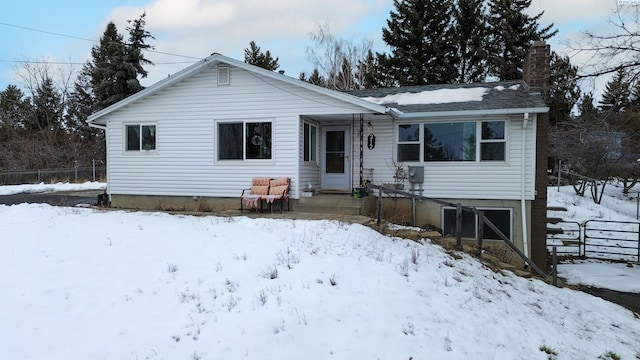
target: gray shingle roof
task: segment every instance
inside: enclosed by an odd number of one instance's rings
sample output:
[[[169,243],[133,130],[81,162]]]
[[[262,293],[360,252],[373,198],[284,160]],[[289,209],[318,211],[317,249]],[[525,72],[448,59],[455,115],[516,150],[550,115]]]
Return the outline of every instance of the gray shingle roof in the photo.
[[[486,110],[505,109],[520,109],[543,108],[547,107],[539,91],[531,90],[527,84],[521,80],[486,83],[411,86],[387,88],[369,89],[347,92],[361,98],[372,98],[381,99],[386,96],[407,93],[416,94],[426,92],[422,97],[429,99],[428,92],[447,89],[453,90],[460,89],[485,88],[486,92],[481,101],[467,101],[463,98],[458,101],[451,99],[441,103],[432,103],[428,100],[423,103],[399,104],[395,102],[384,102],[380,104],[397,109],[404,113],[425,113],[434,112]]]

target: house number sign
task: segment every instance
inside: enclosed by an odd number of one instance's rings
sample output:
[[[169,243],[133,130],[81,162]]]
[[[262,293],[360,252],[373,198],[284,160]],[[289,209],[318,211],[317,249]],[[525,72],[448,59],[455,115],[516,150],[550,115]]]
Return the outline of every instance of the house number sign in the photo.
[[[375,147],[375,136],[374,134],[370,134],[368,135],[367,146],[369,150],[373,150]]]

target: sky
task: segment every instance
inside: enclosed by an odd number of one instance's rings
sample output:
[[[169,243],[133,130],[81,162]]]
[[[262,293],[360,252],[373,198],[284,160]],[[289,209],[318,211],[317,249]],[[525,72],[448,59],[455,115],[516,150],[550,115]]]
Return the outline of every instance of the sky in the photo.
[[[148,54],[148,58],[157,64],[147,68],[149,75],[142,84],[148,86],[202,58],[216,52],[240,60],[244,59],[244,50],[252,40],[264,51],[268,50],[279,59],[280,67],[288,76],[297,77],[302,71],[309,72],[314,69],[306,54],[306,48],[312,44],[309,34],[326,24],[334,35],[358,43],[367,40],[372,41],[374,50],[380,52],[388,51],[381,39],[382,28],[386,26],[390,11],[394,10],[393,0],[305,0],[233,0],[107,0],[92,2],[76,0],[40,1],[13,1],[3,4],[0,19],[0,89],[5,89],[8,84],[21,85],[15,70],[25,60],[48,61],[67,65],[51,65],[68,71],[70,62],[74,71],[79,70],[84,62],[90,59],[91,48],[100,37],[109,21],[114,22],[122,35],[126,33],[127,20],[134,20],[146,11],[146,28],[156,39],[150,41],[157,52]],[[563,44],[566,40],[578,38],[581,30],[606,30],[607,18],[623,0],[534,0],[529,10],[532,15],[545,11],[540,23],[543,27],[553,22],[560,33],[549,42],[555,52],[570,55]],[[580,55],[575,55],[574,64],[581,62]],[[160,53],[180,55],[173,56]]]

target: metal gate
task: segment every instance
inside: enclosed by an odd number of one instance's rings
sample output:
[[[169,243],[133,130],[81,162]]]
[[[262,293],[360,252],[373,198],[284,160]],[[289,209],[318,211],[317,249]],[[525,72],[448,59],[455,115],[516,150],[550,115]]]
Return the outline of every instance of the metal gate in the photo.
[[[584,223],[584,256],[590,258],[613,260],[635,261],[640,263],[640,223],[636,222],[613,221],[601,220],[589,220]]]
[[[554,224],[556,226],[563,231],[559,233],[550,233],[547,237],[547,247],[549,251],[555,246],[557,250],[557,254],[560,256],[572,256],[579,257],[583,255],[582,230],[581,224],[573,221],[561,221]]]

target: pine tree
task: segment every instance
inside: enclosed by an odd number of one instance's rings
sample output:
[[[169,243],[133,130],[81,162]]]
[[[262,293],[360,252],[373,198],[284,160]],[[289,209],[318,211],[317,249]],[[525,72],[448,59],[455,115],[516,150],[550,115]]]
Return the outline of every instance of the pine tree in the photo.
[[[620,68],[613,77],[606,85],[600,104],[600,109],[603,111],[610,112],[614,114],[619,114],[625,111],[631,105],[631,93],[630,84],[627,78],[627,74],[624,69]]]
[[[98,45],[92,48],[92,61],[88,67],[88,71],[91,77],[91,82],[98,110],[104,108],[126,97],[127,79],[127,72],[125,65],[126,48],[122,37],[117,31],[116,25],[112,22],[109,22],[100,40]]]
[[[145,30],[146,20],[145,22],[146,13],[143,13],[137,20],[128,20],[128,25],[127,30],[129,34],[129,38],[126,47],[126,60],[128,64],[133,67],[130,71],[130,76],[137,80],[138,75],[143,78],[147,77],[148,73],[144,68],[145,65],[153,65],[153,62],[145,58],[143,51],[146,50],[152,50],[155,48],[151,45],[147,44],[148,39],[155,39],[149,32]],[[142,89],[140,85],[138,90],[136,92]]]
[[[525,10],[531,5],[532,0],[489,0],[489,15],[488,19],[489,41],[487,46],[489,71],[491,75],[496,77],[500,80],[507,80],[520,79],[522,75],[522,63],[533,42],[537,40],[547,40],[556,34],[558,30],[552,30],[553,24],[540,29],[538,22],[544,12],[532,17],[526,14]]]
[[[485,11],[484,0],[458,0],[454,9],[454,30],[453,34],[457,41],[457,62],[455,65],[458,72],[457,82],[466,83],[480,82],[485,80],[487,74],[486,67],[486,53],[487,23]]]
[[[599,112],[598,108],[594,106],[594,102],[593,93],[588,93],[583,95],[582,99],[578,102],[578,117],[587,117],[591,118],[596,116]]]
[[[6,140],[11,136],[24,129],[25,122],[32,110],[30,99],[15,85],[8,85],[6,89],[0,93],[0,140]]]
[[[70,92],[65,119],[65,124],[68,132],[70,133],[74,140],[73,146],[69,149],[73,154],[74,159],[82,163],[89,163],[93,160],[103,161],[105,156],[105,152],[104,131],[89,127],[86,121],[89,115],[96,111],[95,103],[93,98],[90,77],[86,71],[87,65],[86,65],[75,81],[73,90]]]
[[[152,48],[145,41],[150,38],[154,38],[144,29],[145,23],[144,14],[139,19],[128,22],[132,25],[127,28],[129,35],[128,42],[124,42],[123,37],[118,33],[115,23],[109,22],[98,45],[92,48],[92,59],[89,63],[86,70],[90,76],[92,88],[98,110],[113,104],[143,89],[137,77],[146,77],[147,73],[144,69],[144,65],[152,64],[152,62],[146,59],[142,52]]]
[[[380,66],[377,59],[373,54],[372,50],[369,50],[365,59],[360,61],[358,67],[358,81],[360,89],[366,89],[384,87],[385,85],[384,80],[381,74]]]
[[[44,130],[51,131],[56,131],[62,129],[62,122],[63,106],[61,94],[56,90],[53,81],[49,78],[45,78],[36,90],[33,99],[33,116],[28,125],[29,130],[40,131]]]
[[[577,67],[571,65],[569,57],[561,57],[556,53],[552,51],[550,62],[550,86],[547,94],[544,94],[550,109],[549,114],[549,119],[551,124],[558,124],[567,121],[571,118],[571,111],[580,98],[581,92],[577,82]]]
[[[327,86],[326,81],[317,68],[315,68],[311,75],[307,78],[306,73],[302,72],[299,77],[300,80],[305,81],[318,86],[325,87]]]
[[[417,85],[455,82],[457,78],[456,64],[458,56],[454,38],[452,22],[453,6],[451,0],[394,0],[395,11],[390,11],[390,17],[387,21],[387,27],[382,29],[384,42],[390,47],[391,51],[390,55],[380,54],[378,59],[386,74],[396,85]]]
[[[250,42],[250,47],[245,49],[244,52],[245,55],[244,62],[250,64],[269,70],[274,71],[279,69],[278,58],[273,58],[270,51],[262,52],[260,47],[253,41]]]

